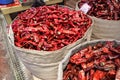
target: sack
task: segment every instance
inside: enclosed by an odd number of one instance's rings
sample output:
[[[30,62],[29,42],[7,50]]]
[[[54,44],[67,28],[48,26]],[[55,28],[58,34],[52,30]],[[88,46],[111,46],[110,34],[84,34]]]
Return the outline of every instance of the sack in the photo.
[[[79,10],[78,3],[81,1],[77,1],[79,2],[76,2],[76,5],[75,10]]]
[[[66,68],[67,65],[71,56],[80,50],[81,50],[89,46],[90,44],[92,46],[102,42],[101,43],[104,44],[106,41],[112,41],[115,42],[117,45],[120,45],[120,41],[117,41],[118,40],[106,39],[106,40],[103,40],[103,39],[102,40],[93,40],[93,41],[90,41],[78,45],[69,51],[65,57],[60,63],[58,68],[58,77],[57,80],[63,80],[63,71]],[[118,80],[119,80],[119,77]],[[118,75],[118,74],[117,74]],[[117,76],[118,77],[118,76]],[[116,79],[117,80],[117,79]]]
[[[94,25],[92,35],[92,39],[104,39],[102,38],[106,39],[104,38],[109,39],[115,39],[120,40],[120,20],[117,21],[113,20],[107,20],[94,17],[93,16],[94,21]]]
[[[39,78],[43,80],[56,80],[57,78],[58,67],[59,63],[64,57],[68,51],[77,45],[83,42],[91,40],[90,39],[90,38],[92,30],[92,25],[94,24],[91,24],[91,25],[86,32],[83,37],[75,42],[64,47],[58,50],[54,51],[44,51],[30,50],[17,47],[14,44],[14,36],[11,25],[10,27],[8,36],[9,38],[10,45],[12,45],[13,49],[16,54],[20,59],[29,71],[34,75]]]
[[[75,9],[76,3],[78,0],[64,0],[64,5],[71,7]]]
[[[41,79],[46,80],[55,80],[57,79],[57,75],[58,65],[59,63],[64,57],[68,51],[77,45],[87,40],[90,40],[90,36],[92,29],[92,27],[90,27],[85,34],[85,36],[77,41],[67,46],[66,46],[59,50],[53,51],[44,51],[30,50],[17,47],[14,44],[14,35],[11,28],[9,36],[10,45],[12,45],[13,49],[14,50],[16,54],[20,59],[23,63],[28,69],[32,74]],[[45,77],[46,76],[48,77]]]
[[[120,33],[120,20],[116,21],[118,20],[107,20],[94,17],[91,16],[91,17],[94,21],[93,29],[91,38],[93,39],[91,40],[98,39],[115,39],[120,40],[120,35],[119,37]],[[79,0],[76,4],[76,10],[79,10],[78,3],[80,2]]]

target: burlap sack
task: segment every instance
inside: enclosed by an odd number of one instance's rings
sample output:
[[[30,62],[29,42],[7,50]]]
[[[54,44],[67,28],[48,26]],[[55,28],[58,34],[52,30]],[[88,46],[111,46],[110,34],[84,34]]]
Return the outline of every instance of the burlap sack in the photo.
[[[93,16],[94,21],[94,25],[92,35],[92,39],[106,39],[104,38],[109,39],[115,39],[120,40],[120,20],[117,21],[113,20],[107,20],[94,17]]]
[[[103,44],[107,41],[113,41],[118,45],[120,45],[120,41],[115,40],[111,39],[107,39],[105,40],[101,39],[99,40],[95,40],[86,42],[78,45],[69,51],[65,57],[60,63],[58,69],[58,76],[57,80],[63,80],[63,71],[66,67],[69,61],[70,57],[71,56],[80,50],[84,49],[85,48],[90,45],[93,46],[97,44],[98,43],[103,43]],[[120,80],[119,79],[118,77],[118,73],[117,75],[116,78],[117,76],[116,80]],[[119,74],[120,74],[120,73],[119,72]],[[118,78],[118,79],[117,79],[117,78]]]
[[[37,77],[43,80],[56,80],[57,78],[57,74],[58,66],[59,62],[63,59],[66,54],[70,49],[83,42],[90,39],[90,36],[92,28],[91,26],[87,31],[84,37],[75,42],[74,43],[64,47],[62,49],[54,51],[41,51],[33,50],[23,49],[15,46],[14,43],[14,34],[11,33],[13,33],[11,29],[9,36],[10,45],[12,45],[13,49],[18,57],[20,57],[20,58],[23,63],[28,69],[28,71],[29,69],[31,73]]]
[[[76,5],[75,10],[79,10],[78,3],[81,1],[77,1],[79,2],[76,2]]]
[[[56,80],[57,78],[58,67],[59,63],[64,57],[68,51],[77,45],[83,42],[91,40],[90,39],[90,38],[92,30],[92,25],[94,24],[91,24],[91,25],[82,38],[73,43],[66,46],[61,49],[54,51],[44,51],[30,50],[17,47],[14,44],[14,36],[11,26],[9,30],[9,36],[8,34],[10,45],[12,45],[13,49],[14,50],[16,54],[20,59],[23,63],[33,75],[43,80]]]
[[[92,34],[92,38],[91,36],[92,40],[97,39],[115,39],[120,40],[120,20],[116,21],[118,20],[107,20],[94,17],[91,16],[91,17],[94,21],[93,31]],[[78,3],[80,2],[79,0],[76,4],[76,10],[79,10]]]

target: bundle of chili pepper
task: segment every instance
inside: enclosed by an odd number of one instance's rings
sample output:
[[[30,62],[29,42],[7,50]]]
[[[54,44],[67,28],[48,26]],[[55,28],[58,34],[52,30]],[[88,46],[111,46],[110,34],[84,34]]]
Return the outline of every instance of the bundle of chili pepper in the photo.
[[[17,16],[17,17],[12,24],[12,28],[14,33],[15,43],[15,45],[22,48],[38,50],[51,51],[57,50],[63,47],[76,41],[84,36],[84,34],[90,26],[92,22],[92,20],[87,16],[80,11],[78,11],[72,10],[66,7],[61,7],[57,5],[52,5],[54,6],[43,6],[35,8],[32,8],[23,12]]]
[[[98,43],[97,45],[93,46],[88,46],[88,47],[83,49],[79,51],[73,55],[72,55],[66,68],[65,69],[63,75],[64,73],[63,80],[115,80],[116,75],[117,71],[120,67],[120,46],[114,46],[114,43],[112,42],[106,42],[106,44],[104,44]]]
[[[91,6],[91,9],[86,13],[89,15],[94,16],[98,18],[106,19],[111,20],[120,20],[120,0],[81,0],[78,5],[80,9],[84,3],[86,3]]]

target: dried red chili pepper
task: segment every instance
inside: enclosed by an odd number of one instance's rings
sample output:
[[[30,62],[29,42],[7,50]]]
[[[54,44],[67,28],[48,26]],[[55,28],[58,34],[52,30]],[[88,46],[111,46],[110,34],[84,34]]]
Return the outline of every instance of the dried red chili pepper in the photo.
[[[81,8],[84,3],[86,3],[91,6],[91,9],[86,13],[89,15],[94,16],[98,18],[101,18],[111,20],[120,20],[120,1],[112,0],[82,0],[78,3],[78,7]]]
[[[68,64],[65,69],[63,73],[64,73],[63,78],[64,76],[64,80],[74,80],[74,78],[75,76],[75,79],[80,80],[108,80],[112,79],[110,80],[115,80],[115,78],[117,71],[120,67],[120,58],[119,60],[120,54],[119,55],[120,50],[120,46],[116,46],[115,44],[115,47],[113,42],[107,42],[103,44],[101,43],[99,43],[93,46],[88,46],[88,47],[81,50],[77,52],[71,56]],[[69,74],[69,77],[68,75],[66,79],[67,71],[72,72],[73,73]],[[89,54],[91,55],[88,55]],[[70,77],[71,76],[73,77]]]
[[[30,49],[41,50],[48,51],[52,51],[60,49],[65,46],[74,42],[83,37],[84,34],[90,26],[92,22],[92,20],[87,16],[80,11],[76,11],[71,9],[69,9],[65,7],[61,7],[57,5],[52,5],[54,6],[43,6],[35,8],[31,8],[20,14],[17,17],[12,24],[12,28],[14,33],[15,41],[15,45],[19,47]]]
[[[105,74],[105,72],[97,70],[95,71],[97,72],[95,72],[92,80],[102,80],[104,78]]]
[[[85,72],[82,70],[80,70],[78,74],[78,80],[86,80],[85,76]]]

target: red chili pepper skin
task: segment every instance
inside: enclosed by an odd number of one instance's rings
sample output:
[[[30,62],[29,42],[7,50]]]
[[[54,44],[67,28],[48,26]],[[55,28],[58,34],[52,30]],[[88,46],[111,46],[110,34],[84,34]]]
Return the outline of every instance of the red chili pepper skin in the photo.
[[[85,75],[85,73],[82,69],[80,72],[79,70],[78,76],[78,80],[86,80]]]
[[[120,66],[120,59],[115,59],[115,64],[118,66]]]
[[[94,74],[93,79],[94,80],[100,80],[104,77],[105,73],[105,72],[97,70]]]
[[[94,77],[95,70],[91,69],[90,72],[90,80],[93,80],[93,75]]]
[[[64,73],[65,77],[64,75],[63,80],[68,80],[70,75],[71,75],[72,72],[70,71],[66,71],[68,72]]]
[[[83,69],[87,69],[87,64],[85,63],[81,63],[81,66]]]

